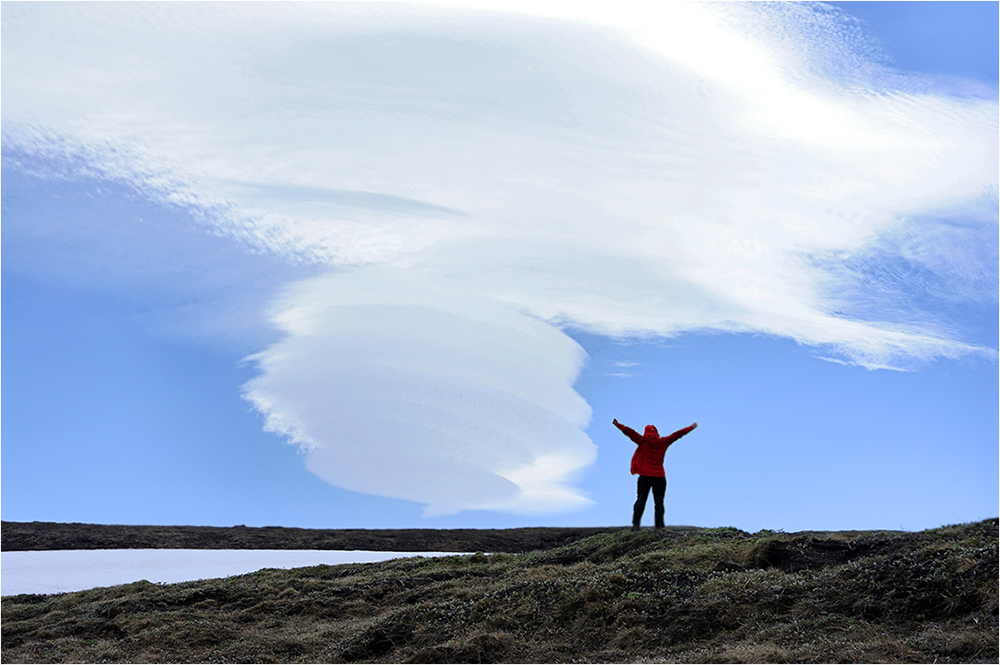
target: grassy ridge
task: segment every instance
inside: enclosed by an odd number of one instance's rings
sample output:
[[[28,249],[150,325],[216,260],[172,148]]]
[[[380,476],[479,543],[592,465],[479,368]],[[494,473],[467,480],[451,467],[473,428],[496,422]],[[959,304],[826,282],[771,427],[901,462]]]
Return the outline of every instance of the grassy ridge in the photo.
[[[39,522],[4,522],[0,523],[2,551],[101,549],[272,549],[317,550],[435,551],[454,552],[486,551],[493,552],[523,552],[557,547],[595,534],[617,531],[623,527],[476,529],[311,529],[280,527],[250,527],[142,526]]]
[[[218,580],[162,585],[147,582],[69,594],[7,597],[2,600],[2,662],[76,661],[211,662],[623,662],[667,660],[689,662],[998,662],[998,522],[993,520],[914,533],[893,532],[790,534],[722,529],[601,533],[555,549],[522,554],[472,555],[261,572]]]

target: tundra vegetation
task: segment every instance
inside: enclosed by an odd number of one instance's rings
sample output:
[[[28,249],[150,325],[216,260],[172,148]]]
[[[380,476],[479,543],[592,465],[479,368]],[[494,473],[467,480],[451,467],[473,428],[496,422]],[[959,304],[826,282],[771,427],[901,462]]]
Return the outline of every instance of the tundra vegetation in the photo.
[[[559,546],[522,553],[480,553],[429,559],[403,559],[380,563],[263,571],[229,578],[163,585],[144,582],[67,594],[10,596],[2,599],[2,662],[894,662],[998,662],[998,519],[915,532],[745,532],[735,529],[605,530]]]

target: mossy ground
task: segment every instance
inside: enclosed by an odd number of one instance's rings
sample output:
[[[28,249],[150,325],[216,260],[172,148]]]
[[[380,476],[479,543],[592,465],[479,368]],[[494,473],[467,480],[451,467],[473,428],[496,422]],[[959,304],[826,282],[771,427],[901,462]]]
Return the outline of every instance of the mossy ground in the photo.
[[[2,600],[2,662],[910,662],[998,662],[998,564],[996,519],[915,533],[746,533],[733,529],[598,534],[558,548],[524,554],[485,554],[258,572],[224,579],[165,585],[145,582],[69,594],[7,597]]]
[[[505,552],[524,552],[561,546],[588,536],[622,530],[622,527],[586,527],[482,529],[311,529],[281,527],[235,527],[120,525],[38,522],[9,522],[2,523],[2,551],[23,551],[85,549],[257,549],[423,551],[470,552],[476,551]]]

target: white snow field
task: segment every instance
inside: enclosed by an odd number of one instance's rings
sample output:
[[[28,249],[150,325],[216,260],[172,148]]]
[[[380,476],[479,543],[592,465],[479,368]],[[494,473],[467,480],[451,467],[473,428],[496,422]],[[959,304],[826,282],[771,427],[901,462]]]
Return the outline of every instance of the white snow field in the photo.
[[[101,550],[14,551],[0,553],[0,595],[5,596],[29,593],[38,594],[62,593],[123,584],[144,580],[156,583],[170,583],[231,576],[252,572],[265,568],[295,568],[322,564],[367,563],[414,556],[430,557],[460,555],[455,552],[415,552],[316,550],[195,550],[173,549],[117,549]]]

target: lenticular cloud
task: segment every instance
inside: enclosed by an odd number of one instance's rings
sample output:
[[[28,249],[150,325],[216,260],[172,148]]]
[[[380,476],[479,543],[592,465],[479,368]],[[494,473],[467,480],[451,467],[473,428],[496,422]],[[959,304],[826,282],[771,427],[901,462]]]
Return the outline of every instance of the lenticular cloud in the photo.
[[[822,4],[758,4],[498,3],[492,12],[479,2],[413,6],[365,4],[6,4],[3,9],[4,147],[65,158],[66,167],[124,182],[198,213],[206,232],[236,238],[247,248],[325,273],[290,287],[271,311],[284,340],[254,356],[261,373],[245,391],[270,428],[304,448],[311,471],[339,487],[425,503],[431,515],[472,508],[551,512],[585,505],[572,479],[595,455],[584,432],[590,410],[572,388],[584,356],[561,325],[612,336],[667,336],[694,330],[751,331],[790,337],[834,359],[870,367],[909,367],[934,358],[995,353],[995,333],[968,314],[985,311],[994,326],[997,297],[997,102],[993,91],[949,83],[949,92],[880,65],[855,25]]]
[[[595,447],[581,430],[589,423],[590,406],[571,388],[585,356],[577,343],[554,328],[490,301],[427,280],[411,271],[371,267],[346,273],[326,275],[297,284],[281,303],[275,317],[288,337],[255,357],[263,374],[248,384],[246,396],[267,418],[267,429],[289,437],[307,452],[309,469],[328,482],[347,489],[427,503],[426,515],[447,514],[464,508],[501,509],[519,512],[547,512],[581,507],[589,502],[566,483],[595,457]]]

